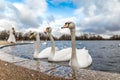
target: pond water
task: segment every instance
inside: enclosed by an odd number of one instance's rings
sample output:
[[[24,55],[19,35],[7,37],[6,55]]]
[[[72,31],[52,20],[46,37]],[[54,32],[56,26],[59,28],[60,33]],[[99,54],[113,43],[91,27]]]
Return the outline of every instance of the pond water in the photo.
[[[120,73],[120,45],[119,47],[120,41],[76,41],[76,47],[79,49],[83,48],[84,46],[89,50],[89,54],[92,56],[93,60],[93,62],[89,69],[102,71],[115,72]],[[35,43],[33,44],[20,45],[5,47],[1,49],[0,50],[13,55],[29,59],[33,59],[33,55],[34,51]],[[71,47],[71,41],[55,41],[55,45],[60,49],[67,48],[67,47]],[[41,45],[40,50],[42,50],[47,47],[50,47],[51,44],[49,40],[47,43],[47,45],[45,45],[44,46],[43,41],[41,41]],[[55,63],[61,65],[66,65],[67,67],[68,63],[69,62],[64,62],[60,63]],[[47,59],[42,59],[43,61],[47,61]]]

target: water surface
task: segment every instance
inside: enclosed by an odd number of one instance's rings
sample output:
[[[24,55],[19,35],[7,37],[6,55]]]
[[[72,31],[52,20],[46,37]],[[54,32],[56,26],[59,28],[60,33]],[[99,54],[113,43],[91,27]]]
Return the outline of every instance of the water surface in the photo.
[[[86,47],[89,51],[90,56],[91,55],[93,59],[93,63],[90,67],[90,69],[103,71],[114,72],[120,73],[120,47],[117,45],[120,44],[120,41],[76,41],[76,46],[79,50],[80,49],[84,47]],[[33,59],[33,55],[34,51],[35,43],[33,44],[20,45],[5,47],[1,49],[0,50],[4,51],[4,52],[17,56],[29,59]],[[59,49],[68,48],[66,47],[71,47],[71,41],[55,41],[55,47],[56,45]],[[40,50],[42,50],[46,48],[46,47],[50,47],[51,44],[50,41],[48,41],[47,45],[44,45],[42,40]],[[66,65],[67,67],[68,63],[69,62],[64,62],[60,63],[55,63],[61,65]],[[42,61],[47,61],[47,59],[42,59]]]

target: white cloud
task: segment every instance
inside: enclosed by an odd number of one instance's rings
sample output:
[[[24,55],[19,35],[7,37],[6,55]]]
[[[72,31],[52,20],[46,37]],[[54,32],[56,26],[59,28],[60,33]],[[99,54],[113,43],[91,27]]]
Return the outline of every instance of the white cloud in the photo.
[[[79,15],[83,12],[84,12],[84,8],[82,7],[83,8],[79,8],[74,11],[74,14]]]
[[[5,7],[4,0],[0,0],[0,11],[4,10]]]
[[[9,24],[10,27],[11,24],[15,24],[18,30],[21,29],[23,30],[23,28],[26,29],[31,27],[35,27],[35,28],[39,27],[39,26],[42,22],[42,16],[46,15],[45,12],[47,9],[47,4],[45,0],[40,0],[41,1],[37,0],[33,0],[35,1],[32,0],[32,2],[31,4],[31,0],[25,0],[24,4],[23,2],[18,2],[20,3],[16,2],[12,3],[8,1],[2,0],[0,0],[0,22],[4,22],[0,24],[1,26],[0,27],[3,27],[2,25],[4,25],[4,30],[5,29],[7,28],[7,25],[6,26],[6,28],[4,24],[6,24],[10,23]],[[42,1],[42,3],[40,2]]]
[[[46,0],[25,0],[24,3],[25,1],[25,6],[26,4],[31,11],[32,9],[32,11],[34,14],[43,15],[47,8],[47,5]]]
[[[90,16],[94,16],[95,14],[95,12],[94,12],[96,8],[96,6],[95,5],[91,5],[88,9],[89,9],[88,14]]]
[[[92,1],[86,0],[73,0],[74,2],[79,8],[75,10],[75,13],[79,19],[80,20],[76,23],[78,23],[81,25],[77,27],[82,27],[81,30],[81,31],[85,32],[89,32],[99,34],[106,34],[104,35],[108,34],[109,36],[108,32],[119,34],[120,33],[115,33],[118,32],[120,29],[120,24],[119,26],[120,16],[120,7],[119,9],[120,5],[120,1],[118,0],[90,0]]]
[[[32,12],[26,5],[20,4],[14,4],[16,7],[20,12],[19,18],[21,23],[23,23],[24,27],[28,28],[31,27],[38,27],[39,25],[39,21],[38,23],[39,20],[35,17],[37,17],[36,14],[33,14],[33,10]]]
[[[17,27],[16,23],[13,21],[8,20],[4,19],[3,19],[1,20],[0,21],[0,26],[2,29],[11,30],[9,29],[13,26],[12,25],[16,28],[14,29],[17,29],[20,27]]]

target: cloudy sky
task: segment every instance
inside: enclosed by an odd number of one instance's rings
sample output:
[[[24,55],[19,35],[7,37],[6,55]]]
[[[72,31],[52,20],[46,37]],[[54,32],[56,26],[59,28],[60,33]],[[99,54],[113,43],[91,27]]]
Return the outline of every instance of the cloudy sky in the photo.
[[[69,34],[69,30],[67,29],[61,30],[60,27],[62,27],[66,21],[71,21],[75,22],[76,26],[76,35],[79,35],[85,33],[99,34],[105,37],[112,36],[110,35],[116,34],[120,34],[120,0],[0,0],[0,30],[4,30],[4,29],[8,30],[12,27],[10,26],[14,26],[17,31],[27,31],[31,30],[35,31],[42,32],[44,31],[46,27],[51,26],[53,29],[53,35],[55,36],[59,36],[65,33],[65,34]]]

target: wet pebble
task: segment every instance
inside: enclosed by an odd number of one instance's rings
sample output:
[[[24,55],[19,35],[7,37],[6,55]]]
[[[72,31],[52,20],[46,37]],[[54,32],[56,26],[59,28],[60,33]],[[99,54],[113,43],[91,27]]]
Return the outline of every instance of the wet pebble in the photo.
[[[7,64],[6,62],[5,66],[9,65]]]
[[[31,76],[34,76],[34,74],[31,74]]]

